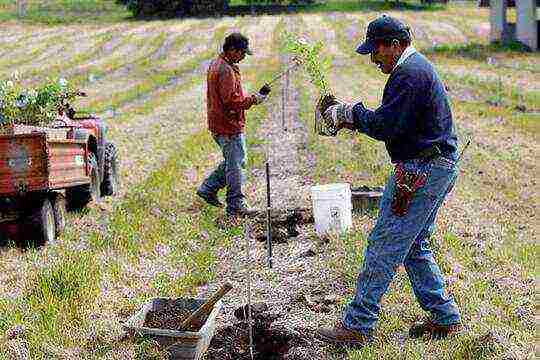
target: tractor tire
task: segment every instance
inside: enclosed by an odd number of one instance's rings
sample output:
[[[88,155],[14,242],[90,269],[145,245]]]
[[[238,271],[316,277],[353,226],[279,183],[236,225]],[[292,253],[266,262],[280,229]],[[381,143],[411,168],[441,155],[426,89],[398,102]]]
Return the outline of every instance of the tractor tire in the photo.
[[[24,225],[24,233],[25,239],[29,245],[37,247],[43,246],[48,243],[54,243],[56,236],[56,229],[53,206],[48,198],[43,198],[39,200],[38,206],[31,211]]]
[[[119,169],[119,163],[118,152],[116,146],[112,143],[107,143],[105,146],[104,165],[104,169],[103,180],[101,184],[101,196],[113,196],[118,194],[120,184],[118,171]]]
[[[54,197],[52,207],[53,205],[53,211],[55,223],[56,237],[58,237],[64,232],[66,225],[67,210],[66,205],[66,199],[62,194],[58,194]]]
[[[98,169],[97,162],[95,154],[91,153],[90,152],[88,160],[90,165],[90,177],[91,181],[90,184],[75,186],[66,190],[67,204],[70,211],[79,211],[86,207],[91,201],[98,202],[100,197],[100,189]]]

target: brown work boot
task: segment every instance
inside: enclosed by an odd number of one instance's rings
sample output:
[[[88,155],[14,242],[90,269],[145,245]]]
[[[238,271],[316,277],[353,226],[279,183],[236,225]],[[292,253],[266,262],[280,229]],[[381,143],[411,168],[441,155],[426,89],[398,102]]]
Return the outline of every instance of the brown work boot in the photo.
[[[219,200],[216,193],[207,193],[200,190],[197,190],[196,194],[201,198],[208,204],[216,207],[220,207],[220,208],[224,206]]]
[[[319,339],[323,341],[331,344],[352,347],[360,347],[369,343],[372,339],[371,335],[366,335],[352,329],[348,329],[340,322],[332,328],[321,328],[317,330],[317,335]]]
[[[431,338],[437,340],[452,336],[458,333],[463,329],[461,323],[457,323],[448,325],[441,325],[434,323],[431,319],[427,319],[422,321],[417,322],[410,327],[409,332],[409,338],[419,338],[425,335],[430,335]]]
[[[231,210],[227,209],[227,216],[231,218],[231,217],[248,218],[252,218],[258,215],[259,211],[253,208],[250,208],[245,205],[241,205],[239,208]]]

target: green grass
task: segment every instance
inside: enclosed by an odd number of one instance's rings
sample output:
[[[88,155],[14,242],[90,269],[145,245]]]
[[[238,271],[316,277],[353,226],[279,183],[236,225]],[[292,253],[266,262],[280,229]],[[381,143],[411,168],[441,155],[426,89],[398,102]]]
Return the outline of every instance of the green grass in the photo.
[[[135,22],[122,20],[124,9],[112,5],[107,15],[73,2],[64,25],[79,32],[103,26],[108,32],[94,36],[95,50],[67,57],[64,61],[48,62],[26,74],[34,80],[72,70],[74,82],[83,88],[90,85],[88,74],[98,74],[98,84],[115,85],[83,103],[87,110],[104,111],[113,107],[121,113],[107,121],[113,141],[119,145],[125,162],[121,173],[128,179],[121,198],[104,202],[111,209],[92,208],[84,213],[70,215],[68,232],[53,246],[24,252],[11,245],[0,249],[0,326],[0,335],[19,323],[27,327],[26,345],[34,359],[61,358],[72,350],[85,359],[106,359],[121,351],[134,359],[160,358],[153,345],[145,340],[120,342],[120,324],[149,298],[157,296],[193,296],[201,285],[215,284],[220,266],[220,254],[238,252],[242,232],[239,226],[223,227],[221,211],[201,205],[192,191],[219,159],[217,149],[205,128],[204,72],[198,72],[202,63],[212,58],[225,33],[234,28],[259,33],[260,17],[194,20],[184,31],[194,43],[208,41],[205,50],[189,53],[174,68],[164,67],[171,55],[186,45],[186,36],[180,35],[161,59],[148,59],[162,46],[170,31],[185,20]],[[461,88],[475,95],[474,99],[454,98],[453,109],[460,138],[474,138],[463,162],[458,184],[440,215],[439,227],[430,242],[467,325],[467,334],[442,342],[405,340],[406,327],[423,312],[416,302],[405,272],[401,268],[383,301],[375,343],[360,350],[346,352],[327,348],[328,359],[453,359],[534,358],[534,280],[538,271],[538,247],[534,242],[535,181],[538,169],[534,156],[538,138],[538,115],[514,109],[519,104],[530,110],[537,108],[538,92],[532,87],[519,88],[518,81],[537,79],[536,54],[522,53],[512,46],[486,45],[471,30],[477,18],[488,14],[471,6],[436,6],[420,14],[414,11],[415,1],[401,8],[388,8],[391,14],[406,14],[414,26],[415,16],[425,21],[449,21],[471,37],[471,44],[419,48],[434,62],[450,89]],[[332,88],[340,98],[363,101],[372,108],[378,105],[386,79],[363,57],[355,55],[346,31],[353,23],[361,28],[357,35],[363,37],[366,23],[387,5],[382,2],[332,1],[291,17],[291,29],[285,18],[261,37],[253,36],[255,48],[268,55],[241,64],[245,89],[255,89],[286,65],[279,62],[281,33],[286,29],[315,40],[334,34],[341,64],[330,69],[329,77]],[[335,138],[322,138],[313,133],[313,105],[317,97],[317,90],[298,73],[290,79],[299,104],[294,116],[308,132],[305,147],[297,150],[304,166],[310,157],[313,165],[298,172],[307,184],[347,181],[354,185],[383,185],[391,169],[383,144],[357,134],[341,133]],[[356,230],[325,245],[313,245],[331,255],[322,265],[347,293],[338,301],[344,306],[352,294],[374,213],[353,216]],[[56,27],[37,15],[20,22],[11,16],[5,26],[19,29],[21,37],[17,44],[5,44],[15,55],[0,61],[0,74],[6,74],[29,64],[57,41],[68,46],[73,42],[72,34],[32,43],[32,35]],[[262,106],[248,111],[248,168],[262,170],[269,139],[257,132],[275,109]],[[264,270],[256,275],[276,288],[282,283],[280,274]],[[494,56],[514,68],[490,67],[485,60]],[[127,57],[116,52],[132,43],[141,50]],[[119,42],[104,56],[100,48],[117,36]],[[156,33],[125,34],[150,24]],[[5,19],[11,3],[0,2],[0,18]],[[484,71],[489,75],[455,71],[457,66]],[[0,359],[8,359],[5,340],[0,338]],[[106,56],[101,66],[91,67],[89,63]],[[498,76],[506,79],[504,90],[499,92]],[[497,107],[487,102],[494,97],[503,99]],[[212,38],[207,41],[202,32],[212,28]],[[280,97],[280,88],[276,83],[271,96]],[[324,11],[340,13],[343,17],[325,16]],[[325,24],[324,34],[313,18]],[[335,320],[337,310],[323,321]],[[84,18],[83,13],[93,13],[96,17]],[[248,198],[258,197],[249,190]],[[251,172],[247,182],[255,181]]]
[[[0,6],[0,21],[22,21],[29,24],[42,24],[51,25],[72,24],[93,22],[96,23],[114,23],[127,20],[131,15],[124,6],[118,4],[114,1],[104,0],[57,0],[51,1],[27,0],[26,12],[20,16],[17,11],[16,1],[12,0],[5,0]]]
[[[439,55],[439,54],[460,59],[462,58],[466,58],[479,61],[487,61],[487,59],[501,53],[506,54],[519,54],[527,50],[525,46],[518,42],[512,42],[510,43],[499,43],[483,44],[479,43],[459,44],[454,44],[450,45],[446,44],[440,44],[432,48],[423,50],[424,54],[428,55]]]
[[[133,20],[132,15],[125,6],[114,1],[104,0],[56,0],[45,2],[37,0],[28,0],[26,11],[21,17],[18,13],[15,0],[4,0],[0,5],[0,21],[22,21],[29,24],[59,25],[85,23],[115,23]],[[317,13],[334,12],[387,11],[391,10],[410,11],[435,11],[445,9],[441,4],[424,5],[417,1],[404,1],[397,3],[393,1],[375,0],[356,1],[348,0],[331,0],[311,5],[301,5],[296,8],[299,12]],[[247,0],[231,0],[230,7],[249,4]]]
[[[439,4],[424,5],[419,1],[403,1],[399,2],[379,0],[364,0],[360,1],[344,0],[328,0],[324,1],[317,1],[313,4],[302,4],[296,8],[301,12],[347,12],[370,11],[400,10],[405,11],[409,10],[414,11],[429,11],[440,10],[444,7]],[[230,6],[247,5],[252,3],[248,0],[230,0]],[[257,6],[258,4],[265,5],[264,1],[259,2],[255,1],[253,5]]]

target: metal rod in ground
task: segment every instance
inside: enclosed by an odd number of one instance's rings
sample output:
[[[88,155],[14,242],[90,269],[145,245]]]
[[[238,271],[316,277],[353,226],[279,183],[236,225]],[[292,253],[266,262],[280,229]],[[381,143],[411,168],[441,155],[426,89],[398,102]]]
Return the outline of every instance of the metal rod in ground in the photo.
[[[252,314],[251,311],[251,296],[252,298],[251,289],[251,254],[250,250],[251,244],[251,229],[250,224],[251,223],[247,222],[244,227],[244,234],[246,245],[246,256],[247,278],[247,314],[249,334],[249,341],[250,355],[252,360],[254,359],[254,355],[253,348],[254,350],[253,337]],[[246,314],[244,314],[244,318],[246,318]]]
[[[271,209],[270,186],[270,169],[268,159],[266,162],[266,182],[267,204],[267,260],[268,268],[272,269],[272,245],[271,222]]]
[[[287,130],[286,123],[286,117],[287,105],[289,89],[289,83],[290,69],[288,69],[285,75],[284,97],[283,104],[283,114],[282,125],[282,129],[286,131]]]
[[[284,78],[284,80],[282,86],[282,91],[281,112],[281,116],[282,130],[286,129],[285,128],[285,118],[286,98],[286,82]],[[287,77],[285,74],[285,79]]]

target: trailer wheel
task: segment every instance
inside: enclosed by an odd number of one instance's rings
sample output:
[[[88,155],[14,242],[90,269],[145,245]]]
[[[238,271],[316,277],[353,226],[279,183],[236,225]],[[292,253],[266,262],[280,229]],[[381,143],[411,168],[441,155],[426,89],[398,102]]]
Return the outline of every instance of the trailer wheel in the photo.
[[[40,200],[39,206],[33,210],[28,218],[26,227],[25,225],[26,240],[36,246],[42,246],[48,243],[54,243],[56,235],[56,228],[53,207],[49,199],[45,198]]]
[[[60,236],[64,232],[66,225],[66,218],[67,214],[66,205],[66,201],[65,197],[61,194],[57,194],[54,198],[53,205],[53,211],[55,223],[56,237]]]
[[[90,184],[82,185],[66,189],[67,204],[70,210],[78,211],[83,209],[86,205],[92,201],[98,202],[100,195],[100,190],[99,177],[96,157],[94,153],[90,153],[88,159],[90,166],[90,177],[91,181]]]
[[[117,195],[120,182],[119,181],[119,177],[118,170],[119,165],[118,152],[116,146],[112,143],[107,143],[105,147],[104,164],[104,172],[103,181],[101,184],[101,196],[110,196]]]

